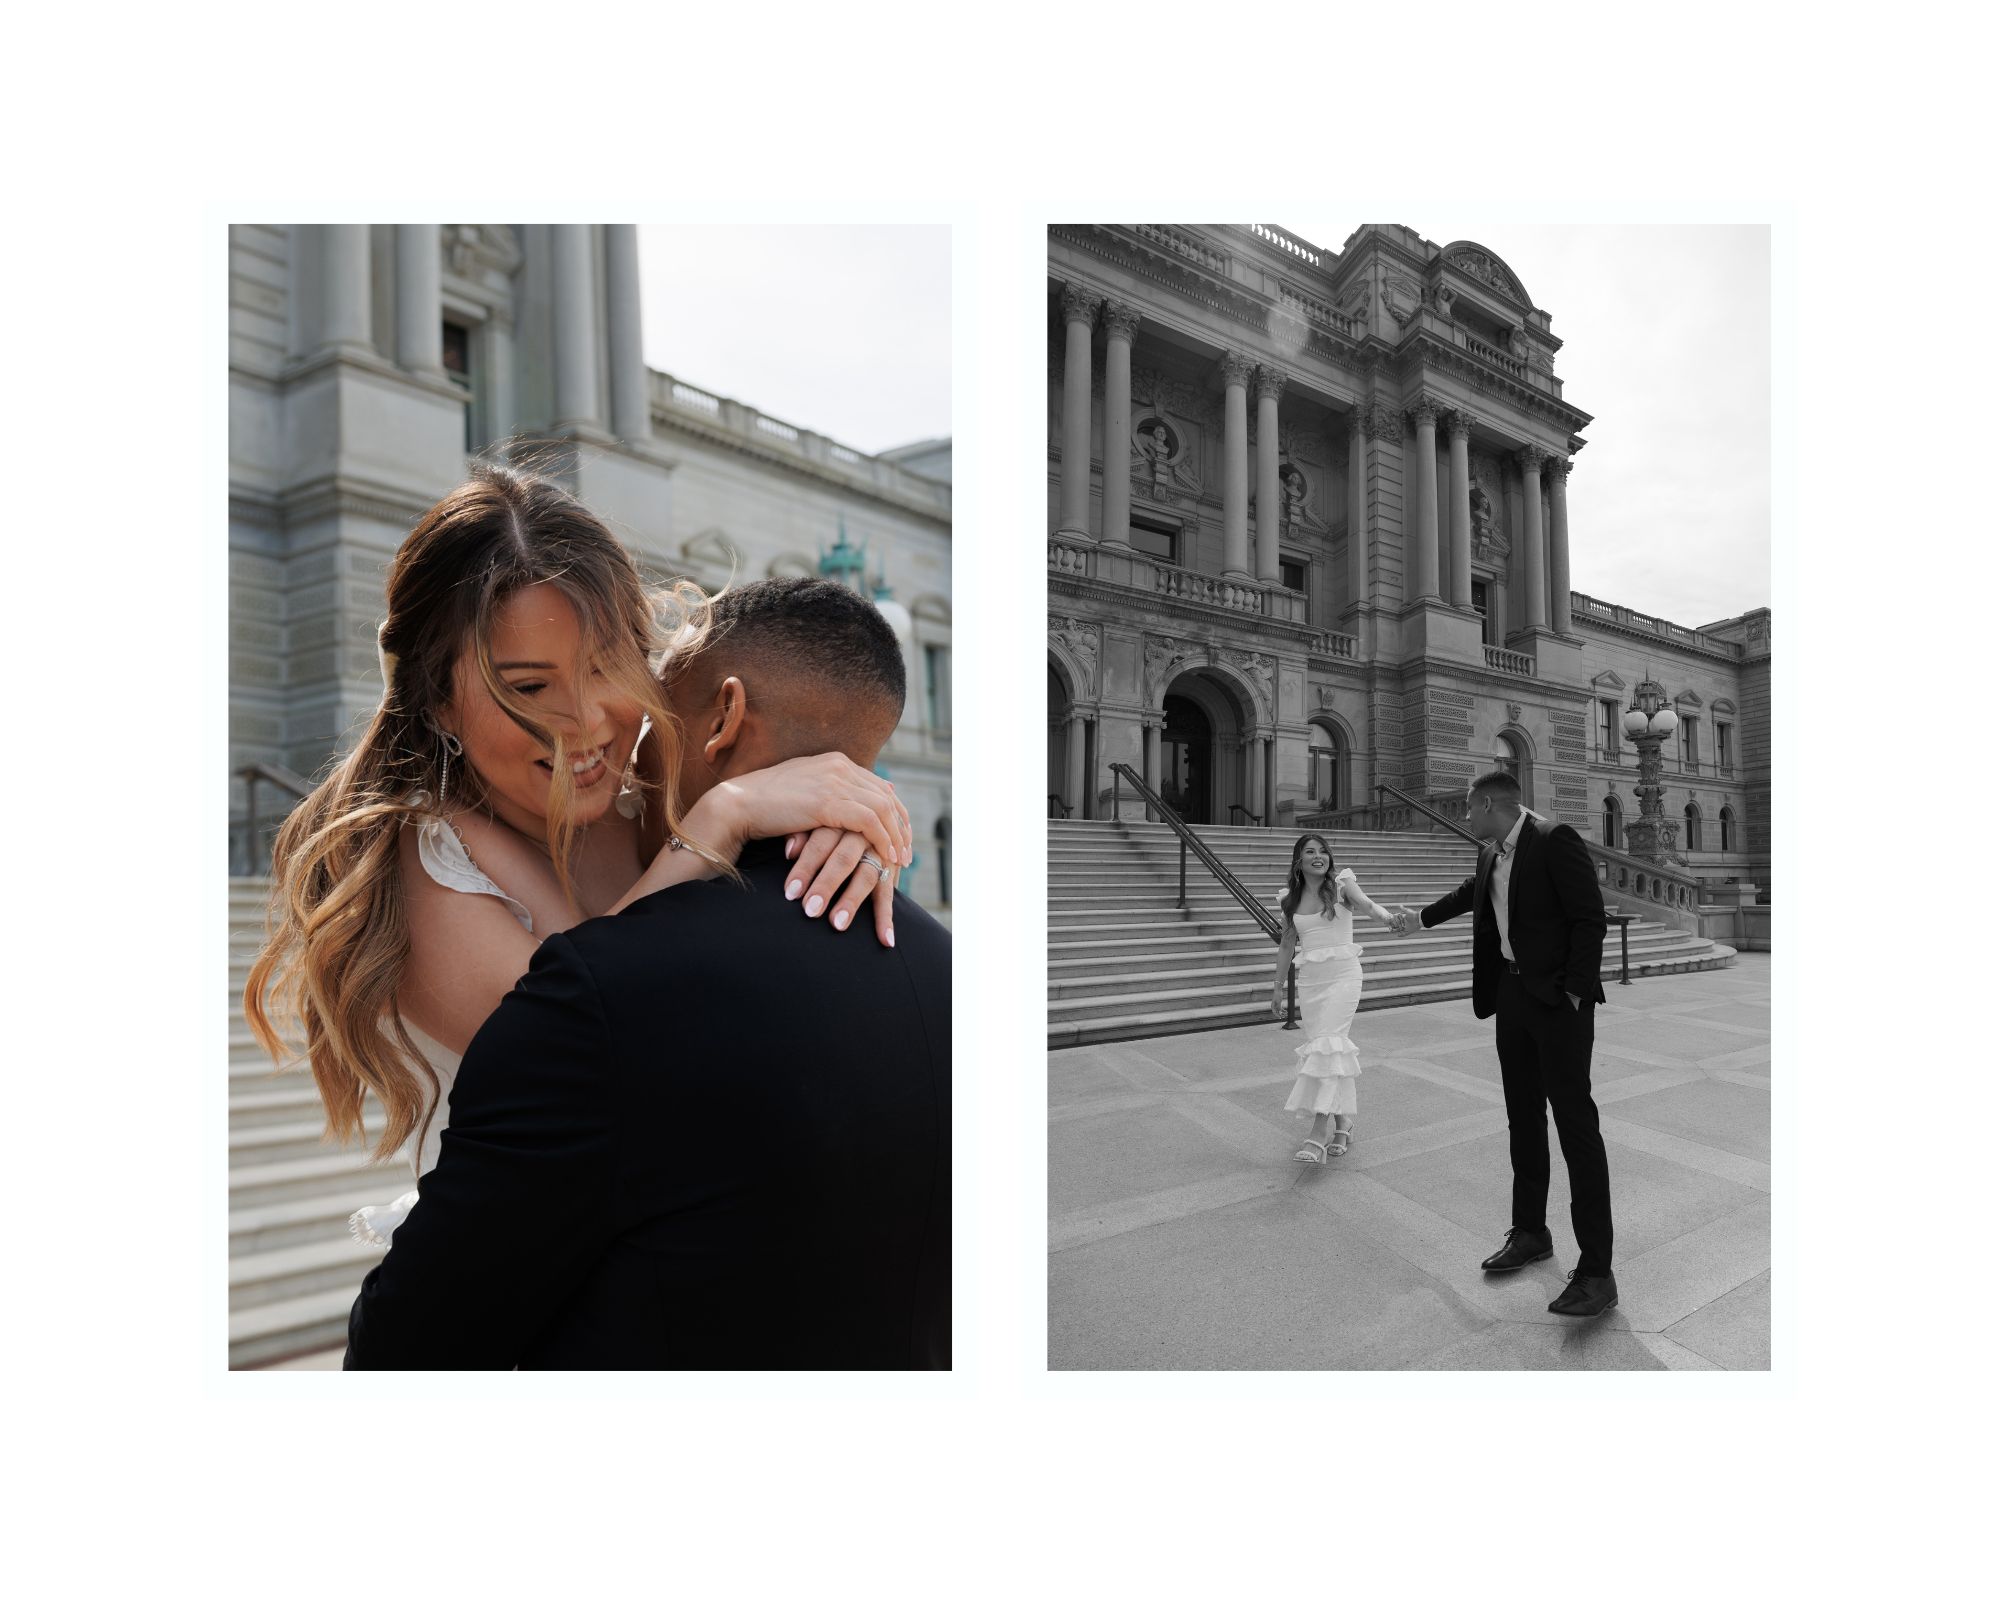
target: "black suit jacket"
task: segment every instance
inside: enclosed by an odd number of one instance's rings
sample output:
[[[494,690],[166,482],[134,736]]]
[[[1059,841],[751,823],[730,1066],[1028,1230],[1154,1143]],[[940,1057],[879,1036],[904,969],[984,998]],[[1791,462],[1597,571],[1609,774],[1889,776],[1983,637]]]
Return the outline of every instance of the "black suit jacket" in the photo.
[[[1509,937],[1524,989],[1544,1003],[1569,1005],[1565,995],[1600,1004],[1606,999],[1599,976],[1607,925],[1602,896],[1588,850],[1573,828],[1527,815],[1520,832],[1508,886]],[[1499,930],[1487,885],[1498,859],[1497,845],[1483,844],[1474,873],[1457,888],[1422,910],[1421,920],[1427,928],[1471,910],[1475,912],[1473,999],[1475,1015],[1484,1018],[1494,1014],[1499,977],[1504,967]]]
[[[914,902],[896,897],[894,949],[880,947],[867,916],[842,934],[785,900],[782,845],[764,840],[743,852],[744,889],[719,878],[675,887],[544,941],[527,974],[475,1035],[455,1082],[439,1160],[350,1311],[347,1369],[942,1369],[950,1366],[950,937]]]

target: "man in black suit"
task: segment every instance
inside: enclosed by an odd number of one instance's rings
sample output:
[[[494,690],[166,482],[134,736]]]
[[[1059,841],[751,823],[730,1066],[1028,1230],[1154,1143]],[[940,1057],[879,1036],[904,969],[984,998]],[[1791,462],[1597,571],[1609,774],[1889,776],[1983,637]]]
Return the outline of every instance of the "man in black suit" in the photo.
[[[1548,1309],[1559,1314],[1592,1317],[1616,1305],[1608,1166],[1589,1080],[1595,1006],[1604,1002],[1600,971],[1607,919],[1589,851],[1575,831],[1525,812],[1517,779],[1501,770],[1475,778],[1468,789],[1470,829],[1483,843],[1474,875],[1419,913],[1400,907],[1397,932],[1406,933],[1474,911],[1473,1005],[1476,1017],[1494,1016],[1509,1129],[1513,1182],[1511,1226],[1501,1249],[1481,1263],[1488,1272],[1512,1271],[1554,1254],[1546,1217],[1549,1164],[1546,1111],[1552,1111],[1570,1177],[1572,1224],[1581,1254],[1565,1288]]]
[[[844,934],[787,903],[783,840],[751,843],[737,861],[743,885],[716,878],[682,884],[545,940],[526,975],[474,1037],[455,1081],[441,1153],[383,1263],[367,1276],[350,1316],[347,1369],[938,1369],[950,1367],[950,959],[948,934],[914,902],[897,895],[893,949],[862,928]],[[679,789],[684,807],[715,783],[792,756],[839,750],[866,767],[899,721],[906,684],[896,636],[869,602],[823,580],[787,580],[736,589],[718,600],[712,639],[666,687],[687,735]]]

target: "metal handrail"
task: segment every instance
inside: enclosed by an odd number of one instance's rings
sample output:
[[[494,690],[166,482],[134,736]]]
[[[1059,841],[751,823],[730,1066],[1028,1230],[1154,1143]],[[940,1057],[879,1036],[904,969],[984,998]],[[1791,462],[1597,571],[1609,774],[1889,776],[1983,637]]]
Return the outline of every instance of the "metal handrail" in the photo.
[[[256,875],[259,835],[257,797],[257,787],[260,782],[293,794],[295,803],[308,797],[312,791],[311,782],[289,769],[278,764],[257,762],[238,769],[236,775],[246,782],[244,869],[246,875]]]
[[[1393,795],[1402,802],[1415,808],[1451,832],[1455,833],[1478,847],[1484,843],[1473,833],[1434,810],[1422,801],[1388,783],[1376,783],[1375,790]]]
[[[1047,797],[1049,808],[1049,817],[1054,818],[1057,814],[1058,807],[1062,818],[1067,819],[1072,816],[1072,807],[1057,794],[1052,792]]]
[[[1129,782],[1152,810],[1176,834],[1181,845],[1181,880],[1179,908],[1186,908],[1186,858],[1190,850],[1257,923],[1261,930],[1276,944],[1282,944],[1283,928],[1277,917],[1264,906],[1142,779],[1127,763],[1114,762],[1110,769],[1114,775],[1113,820],[1120,821],[1121,782]],[[1294,965],[1287,970],[1286,1030],[1298,1029],[1298,1009],[1296,995],[1296,970]]]
[[[1240,812],[1247,819],[1250,825],[1263,826],[1264,820],[1261,814],[1253,812],[1239,803],[1231,803],[1228,810],[1231,815]]]

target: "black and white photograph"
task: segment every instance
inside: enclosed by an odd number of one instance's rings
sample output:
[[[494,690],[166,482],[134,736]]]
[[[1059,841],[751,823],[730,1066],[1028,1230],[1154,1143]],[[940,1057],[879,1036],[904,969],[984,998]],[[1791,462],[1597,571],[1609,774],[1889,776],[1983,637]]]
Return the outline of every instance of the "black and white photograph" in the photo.
[[[1764,1370],[1771,1364],[1771,231],[1767,225],[1415,226],[1061,225],[1049,227],[1047,297],[1048,1358],[1051,1369]]]

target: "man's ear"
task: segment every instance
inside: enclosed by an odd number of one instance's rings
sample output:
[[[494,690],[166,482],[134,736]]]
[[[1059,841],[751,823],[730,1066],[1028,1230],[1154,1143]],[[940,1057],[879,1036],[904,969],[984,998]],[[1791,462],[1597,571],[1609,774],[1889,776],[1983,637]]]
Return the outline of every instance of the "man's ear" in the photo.
[[[743,740],[747,710],[747,694],[741,679],[731,675],[718,686],[702,729],[702,757],[710,764],[720,768]]]

